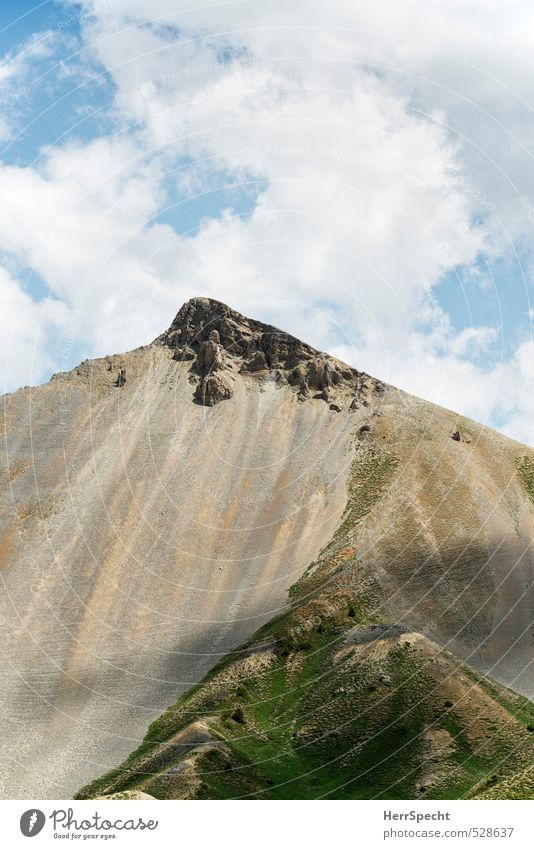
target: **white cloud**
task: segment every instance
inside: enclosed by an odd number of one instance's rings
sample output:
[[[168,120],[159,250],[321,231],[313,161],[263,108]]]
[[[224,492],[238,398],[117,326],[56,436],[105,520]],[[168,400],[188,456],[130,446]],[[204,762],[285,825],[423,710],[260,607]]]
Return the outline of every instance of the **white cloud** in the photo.
[[[64,328],[68,319],[68,312],[62,303],[47,299],[37,304],[23,289],[19,283],[4,269],[0,267],[0,335],[2,342],[0,349],[0,383],[2,392],[23,385],[31,385],[43,380],[53,366],[53,357],[50,351],[51,336]]]
[[[18,49],[9,52],[0,58],[0,141],[7,142],[12,138],[14,128],[20,123],[20,115],[26,106],[31,89],[32,72],[37,64],[52,53],[57,41],[56,34],[49,31],[33,35],[20,45]]]
[[[80,341],[95,351],[115,345],[126,347],[146,340],[143,334],[156,335],[165,307],[164,286],[148,267],[144,267],[143,224],[156,211],[159,190],[148,167],[135,161],[140,152],[128,142],[98,140],[92,143],[50,150],[41,170],[5,166],[0,169],[0,190],[3,200],[0,210],[0,239],[3,249],[19,257],[26,266],[36,268],[55,296],[84,317],[79,327]]]
[[[382,1],[364,5],[335,0],[327,6],[303,2],[183,3],[172,0],[93,0],[85,3],[84,28],[88,50],[103,64],[118,86],[113,112],[117,128],[131,128],[87,144],[71,144],[47,151],[40,169],[4,166],[0,171],[0,246],[36,268],[68,309],[84,316],[81,332],[93,353],[145,343],[165,326],[183,299],[205,293],[284,326],[317,345],[347,355],[355,364],[404,387],[485,420],[494,415],[505,429],[532,440],[529,403],[520,392],[527,375],[522,344],[514,356],[494,370],[481,368],[472,356],[497,341],[500,329],[477,326],[454,331],[450,319],[435,301],[434,288],[446,273],[459,266],[472,267],[482,253],[490,258],[506,254],[518,240],[531,240],[532,228],[519,195],[533,196],[531,94],[528,86],[530,9],[527,4],[454,0],[406,6]],[[252,213],[244,219],[227,214],[204,222],[193,239],[180,238],[169,226],[149,223],[176,189],[181,197],[211,189],[222,172],[234,183],[256,181],[262,186]],[[510,386],[520,400],[513,404]]]

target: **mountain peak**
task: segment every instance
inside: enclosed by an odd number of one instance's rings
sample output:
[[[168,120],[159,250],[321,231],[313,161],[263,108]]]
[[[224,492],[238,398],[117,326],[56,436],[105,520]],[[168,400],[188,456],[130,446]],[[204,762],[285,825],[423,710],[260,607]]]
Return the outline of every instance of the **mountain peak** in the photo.
[[[296,343],[313,353],[314,349],[277,328],[254,319],[249,318],[220,301],[206,297],[194,297],[183,304],[168,330],[159,337],[159,341],[172,347],[187,345],[193,347],[209,338],[211,331],[216,330],[219,334],[221,342],[225,347],[239,347],[239,342],[258,332],[281,336]]]
[[[295,388],[299,400],[318,399],[325,401],[332,410],[339,411],[346,407],[354,410],[361,404],[368,404],[367,396],[373,391],[381,392],[384,388],[383,384],[275,327],[247,317],[219,301],[203,297],[194,297],[180,308],[170,328],[155,341],[173,349],[173,358],[178,361],[190,362],[191,380],[196,384],[195,395],[197,402],[210,406],[232,397],[236,377],[246,375],[271,378]]]

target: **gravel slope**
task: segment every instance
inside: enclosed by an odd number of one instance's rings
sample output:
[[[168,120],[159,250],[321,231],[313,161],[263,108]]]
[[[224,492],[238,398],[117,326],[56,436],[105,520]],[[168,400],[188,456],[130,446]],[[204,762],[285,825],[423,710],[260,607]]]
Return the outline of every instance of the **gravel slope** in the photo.
[[[141,740],[148,723],[211,668],[217,659],[257,629],[285,604],[287,590],[333,534],[345,504],[350,416],[331,412],[323,401],[298,402],[290,388],[268,380],[239,378],[233,398],[209,409],[192,402],[187,364],[173,361],[168,350],[156,345],[121,356],[82,364],[78,370],[36,389],[20,391],[4,398],[7,449],[2,459],[1,569],[3,588],[0,612],[2,654],[0,693],[3,715],[1,796],[8,797],[63,797],[120,760]],[[128,379],[123,388],[114,386],[121,363]]]
[[[210,670],[219,659],[283,610],[289,590],[335,534],[347,506],[347,473],[363,446],[395,457],[395,472],[377,504],[363,500],[353,543],[343,556],[348,578],[380,585],[378,620],[409,626],[520,693],[533,697],[534,549],[533,545],[534,451],[455,414],[381,384],[333,361],[271,328],[252,323],[220,304],[217,331],[190,352],[180,337],[180,358],[172,358],[177,326],[151,345],[126,354],[88,362],[36,389],[24,389],[3,398],[5,449],[0,462],[0,636],[2,648],[0,694],[3,716],[1,797],[65,797],[121,760],[139,744],[149,723]],[[275,359],[278,340],[300,364],[276,368],[253,353],[243,374],[236,353],[221,351],[227,329],[244,345],[266,344],[267,356]],[[219,365],[212,400],[231,385],[231,397],[210,407],[193,402],[193,393],[210,375],[192,374],[188,357],[208,356]],[[183,307],[188,323],[213,305],[200,298]],[[325,384],[337,370],[337,395]],[[361,394],[350,401],[356,384]]]

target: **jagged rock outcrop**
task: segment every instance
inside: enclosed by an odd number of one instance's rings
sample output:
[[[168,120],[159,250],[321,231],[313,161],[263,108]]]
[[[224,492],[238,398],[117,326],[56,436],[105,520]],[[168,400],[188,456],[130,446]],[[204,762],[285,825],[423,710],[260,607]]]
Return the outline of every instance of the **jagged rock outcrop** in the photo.
[[[121,387],[125,386],[126,382],[126,371],[124,367],[120,367],[116,382],[117,387]]]
[[[201,381],[197,384],[194,395],[195,399],[200,403],[206,406],[212,406],[224,400],[231,398],[233,394],[232,388],[228,381],[224,376],[216,374],[209,374],[201,379]]]
[[[213,371],[217,371],[224,368],[226,364],[226,356],[224,347],[220,343],[220,337],[217,330],[212,330],[208,339],[201,344],[196,363],[196,367],[200,374],[204,376]]]
[[[352,410],[368,405],[371,393],[383,391],[383,384],[300,341],[296,338],[272,326],[247,318],[224,304],[209,298],[193,298],[181,308],[168,331],[161,335],[156,341],[174,349],[173,358],[178,361],[191,361],[191,377],[196,386],[193,397],[199,402],[211,406],[231,397],[233,393],[232,382],[238,376],[274,374],[277,380],[294,388],[300,400],[319,399],[327,402],[332,411],[339,412],[345,408]]]
[[[471,439],[463,433],[462,434],[459,430],[455,430],[451,435],[451,439],[456,442],[461,442],[470,443]]]

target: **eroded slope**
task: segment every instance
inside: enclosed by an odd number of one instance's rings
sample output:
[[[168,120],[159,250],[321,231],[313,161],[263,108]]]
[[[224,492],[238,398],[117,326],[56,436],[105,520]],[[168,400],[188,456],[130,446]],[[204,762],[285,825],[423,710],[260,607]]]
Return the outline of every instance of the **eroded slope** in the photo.
[[[534,757],[534,706],[529,700],[486,679],[431,640],[403,624],[386,619],[389,605],[379,578],[355,558],[360,532],[391,494],[400,470],[399,458],[384,449],[362,443],[351,471],[348,505],[341,524],[320,557],[291,590],[293,609],[269,623],[238,651],[231,653],[205,681],[182,699],[151,726],[141,748],[120,767],[80,792],[80,798],[139,791],[157,798],[457,798],[473,794],[480,786],[505,787]]]
[[[332,535],[344,508],[346,472],[350,462],[348,415],[334,414],[323,401],[299,402],[293,389],[274,380],[235,375],[232,398],[212,408],[193,403],[188,363],[173,360],[170,348],[157,344],[126,355],[83,364],[75,373],[59,376],[38,389],[21,391],[5,398],[6,451],[3,458],[1,562],[3,585],[0,616],[2,655],[0,693],[3,715],[1,795],[8,797],[63,797],[125,756],[142,739],[147,723],[206,673],[221,656],[283,608],[287,590]]]
[[[417,720],[412,754],[421,785],[452,793],[471,786],[503,758],[519,769],[511,754],[530,737],[516,711],[531,724],[528,703],[464,671],[453,654],[528,697],[534,692],[532,661],[534,452],[490,430],[376,381],[274,328],[252,321],[214,301],[196,299],[183,306],[171,328],[151,345],[125,355],[89,362],[39,388],[6,396],[0,557],[4,587],[0,620],[4,661],[0,678],[5,719],[3,796],[65,795],[118,762],[137,746],[148,724],[261,625],[272,646],[265,654],[274,664],[266,698],[296,726],[309,706],[287,693],[314,694],[323,663],[333,686],[320,697],[326,705],[349,672],[348,716],[359,716],[366,699],[375,706],[366,668],[374,653],[354,646],[353,659],[338,653],[350,627],[393,626],[402,630],[384,641],[386,677],[399,677],[386,714],[379,709],[358,728],[352,746],[361,751],[408,710],[413,687],[427,704]],[[424,778],[419,745],[433,714],[463,691],[456,679],[471,675],[480,691],[480,711],[489,711],[487,757],[477,766],[479,743],[460,743],[470,767],[446,784]],[[229,736],[220,723],[252,723],[274,759],[291,744],[291,736],[272,735],[273,716],[253,713],[251,703],[263,705],[262,682],[253,682],[242,706],[216,684],[213,700],[202,701],[216,679],[211,677],[192,702],[181,702],[152,727],[143,754],[183,732],[191,703],[211,734]],[[310,731],[305,750],[342,765],[344,740],[326,714]],[[470,721],[463,707],[455,721],[463,740]],[[251,792],[264,789],[261,774],[250,774]],[[232,748],[237,757],[256,758],[255,743],[252,752]],[[504,709],[503,732],[495,718],[498,704]],[[354,785],[361,794],[376,792],[370,784]],[[340,784],[335,771],[323,787]],[[401,756],[395,776],[408,768]],[[442,692],[436,703],[427,687]],[[287,613],[288,587],[294,610]],[[288,777],[297,762],[287,760]],[[301,791],[317,795],[318,785]]]

